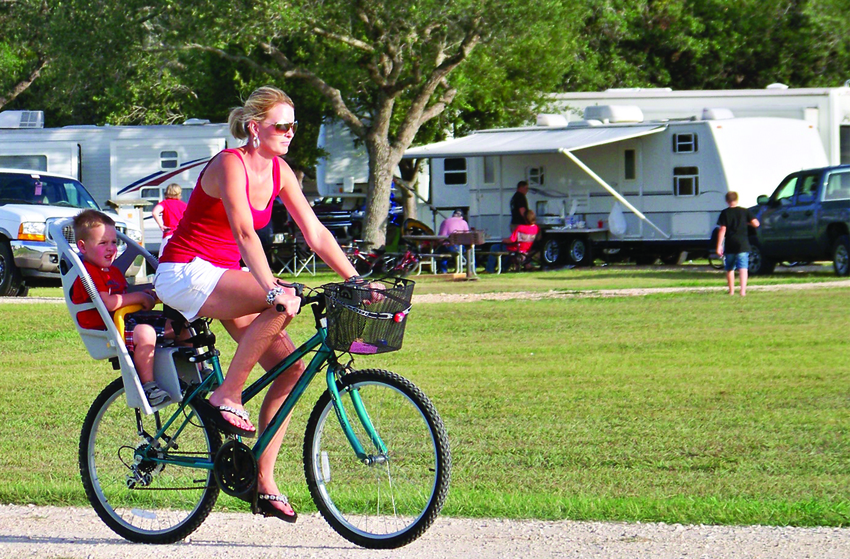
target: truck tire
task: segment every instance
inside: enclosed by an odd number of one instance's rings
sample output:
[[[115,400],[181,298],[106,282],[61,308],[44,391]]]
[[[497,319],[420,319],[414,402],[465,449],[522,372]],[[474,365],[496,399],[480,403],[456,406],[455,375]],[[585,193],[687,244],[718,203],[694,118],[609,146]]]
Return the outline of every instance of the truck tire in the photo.
[[[545,264],[550,266],[558,264],[562,257],[562,252],[560,244],[558,240],[554,238],[549,238],[544,241],[542,252],[542,259]]]
[[[850,237],[847,235],[841,235],[835,242],[832,249],[833,263],[836,275],[841,276],[846,276],[850,275]]]
[[[567,253],[567,257],[571,263],[577,266],[584,266],[589,265],[592,261],[592,252],[591,245],[588,238],[580,236],[574,238],[570,241]]]
[[[748,271],[750,275],[768,275],[772,274],[776,266],[776,262],[767,257],[762,253],[760,245],[756,240],[751,238],[750,240],[751,248],[749,255],[749,260]]]
[[[0,296],[17,296],[22,284],[20,271],[16,267],[10,245],[5,241],[0,241]]]

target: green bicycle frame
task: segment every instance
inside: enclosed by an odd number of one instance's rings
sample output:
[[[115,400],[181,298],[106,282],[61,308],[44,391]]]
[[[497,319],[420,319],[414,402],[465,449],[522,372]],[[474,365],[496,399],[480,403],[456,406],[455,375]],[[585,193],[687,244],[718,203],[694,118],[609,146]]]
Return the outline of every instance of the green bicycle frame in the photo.
[[[260,457],[324,364],[328,363],[326,381],[340,425],[358,460],[369,464],[372,456],[366,452],[356,435],[342,403],[342,397],[337,389],[336,382],[338,366],[335,354],[326,343],[327,329],[322,325],[312,337],[260,378],[245,389],[242,394],[243,403],[250,401],[267,387],[279,376],[314,349],[316,353],[286,399],[252,449],[255,457]],[[158,430],[154,438],[159,440],[169,427],[182,415],[184,420],[172,437],[179,440],[179,435],[189,423],[194,414],[184,414],[187,402],[215,389],[224,380],[218,356],[214,354],[210,360],[214,371],[183,400],[174,414]],[[385,454],[387,449],[377,432],[366,410],[358,391],[354,388],[349,394],[357,417],[379,454]],[[182,457],[178,454],[162,459],[152,459],[155,461],[211,470],[214,466],[211,460],[188,456]]]

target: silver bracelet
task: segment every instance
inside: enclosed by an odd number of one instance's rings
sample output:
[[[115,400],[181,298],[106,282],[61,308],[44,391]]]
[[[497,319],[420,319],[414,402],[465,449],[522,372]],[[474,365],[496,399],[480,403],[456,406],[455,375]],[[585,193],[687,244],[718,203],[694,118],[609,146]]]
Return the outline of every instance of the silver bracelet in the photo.
[[[272,306],[276,297],[281,294],[284,293],[284,289],[281,287],[273,287],[267,294],[266,301],[269,306]]]

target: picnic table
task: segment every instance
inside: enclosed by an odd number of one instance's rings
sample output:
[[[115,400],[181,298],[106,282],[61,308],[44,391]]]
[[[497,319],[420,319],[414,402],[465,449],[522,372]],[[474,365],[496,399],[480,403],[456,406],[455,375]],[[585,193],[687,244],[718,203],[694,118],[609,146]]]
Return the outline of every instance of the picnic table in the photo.
[[[454,245],[459,245],[466,248],[466,258],[467,262],[466,271],[466,280],[478,280],[475,270],[476,266],[475,261],[475,246],[484,244],[485,240],[485,232],[481,230],[471,230],[469,231],[451,233],[449,237],[449,242]]]

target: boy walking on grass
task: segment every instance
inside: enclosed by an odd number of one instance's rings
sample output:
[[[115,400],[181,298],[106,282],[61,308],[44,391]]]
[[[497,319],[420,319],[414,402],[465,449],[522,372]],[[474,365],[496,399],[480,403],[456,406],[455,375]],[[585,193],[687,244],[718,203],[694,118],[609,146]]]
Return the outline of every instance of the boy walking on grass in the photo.
[[[146,310],[151,310],[156,302],[150,291],[127,293],[127,282],[122,272],[112,264],[117,255],[117,235],[114,222],[109,216],[94,210],[84,210],[74,218],[73,223],[77,246],[82,256],[83,262],[107,310],[111,313],[122,307],[139,304]],[[128,350],[132,353],[136,370],[143,385],[144,392],[150,405],[154,407],[171,402],[170,395],[155,384],[153,370],[154,351],[157,335],[155,328],[149,324],[138,324],[130,330],[129,322],[125,338]],[[102,330],[107,329],[96,308],[78,313],[77,319],[82,328]],[[75,303],[83,303],[91,300],[79,277],[71,289],[71,300]]]
[[[747,208],[738,208],[738,194],[730,190],[725,197],[728,207],[721,212],[717,223],[719,230],[716,253],[724,259],[724,267],[726,274],[729,295],[734,295],[734,273],[737,268],[740,282],[740,295],[745,297],[748,277],[748,259],[751,248],[749,241],[748,227],[758,228],[760,223]]]

